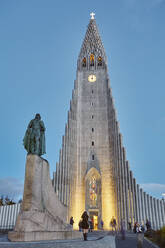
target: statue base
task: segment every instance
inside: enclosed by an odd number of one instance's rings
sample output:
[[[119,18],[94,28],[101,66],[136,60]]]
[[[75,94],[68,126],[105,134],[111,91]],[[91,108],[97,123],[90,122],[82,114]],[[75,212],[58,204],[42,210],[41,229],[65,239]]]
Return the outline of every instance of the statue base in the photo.
[[[51,240],[62,239],[60,240],[73,239],[82,238],[82,233],[78,231],[41,231],[23,232],[19,232],[13,231],[8,233],[8,239],[11,241],[17,242],[21,242],[26,241],[24,242],[32,241],[36,241]]]
[[[29,154],[27,156],[25,177],[24,190],[23,200],[20,213],[18,215],[14,231],[8,233],[8,239],[12,241],[35,241],[39,240],[62,239],[66,239],[79,238],[83,235],[77,231],[73,231],[71,227],[67,222],[67,209],[59,200],[57,196],[54,191],[50,177],[49,170],[49,165],[47,161],[36,155]]]

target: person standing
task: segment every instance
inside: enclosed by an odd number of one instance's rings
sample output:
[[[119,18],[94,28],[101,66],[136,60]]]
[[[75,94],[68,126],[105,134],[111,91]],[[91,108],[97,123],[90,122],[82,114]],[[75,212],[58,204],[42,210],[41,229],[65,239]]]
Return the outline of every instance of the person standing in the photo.
[[[89,227],[88,221],[89,215],[88,217],[87,211],[84,211],[84,212],[81,217],[82,219],[81,226],[83,230],[83,233],[84,241],[87,241],[87,235]]]
[[[147,232],[148,231],[152,230],[151,229],[151,223],[147,218],[146,223]]]
[[[78,226],[79,226],[79,230],[81,233],[82,227],[82,220],[80,220]]]
[[[73,228],[74,221],[72,215],[70,219],[70,225],[72,226],[72,230]]]
[[[93,230],[93,223],[91,219],[89,219],[88,223],[89,221],[89,232],[92,232]]]
[[[144,233],[145,230],[143,225],[140,225],[138,222],[136,230],[137,236],[137,248],[142,248],[143,247]]]
[[[110,226],[112,227],[112,233],[116,232],[116,224],[117,226],[116,219],[113,217],[115,216],[113,216],[110,222]],[[113,232],[113,230],[114,230],[114,231]]]
[[[137,231],[137,224],[139,223],[135,222],[134,225],[133,232],[136,233]]]
[[[122,219],[121,222],[121,232],[122,240],[125,240],[126,224],[124,219]]]
[[[132,225],[130,221],[129,220],[128,225],[129,231],[132,231]]]
[[[104,223],[102,219],[101,220],[100,224],[101,226],[102,231],[103,229]]]

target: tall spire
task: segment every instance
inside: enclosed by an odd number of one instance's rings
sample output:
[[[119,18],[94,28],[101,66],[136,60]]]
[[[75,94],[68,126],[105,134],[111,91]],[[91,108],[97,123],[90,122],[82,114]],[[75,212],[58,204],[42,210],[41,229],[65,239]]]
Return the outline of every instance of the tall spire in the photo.
[[[94,15],[93,11],[90,15],[91,15],[91,18],[87,28],[86,34],[80,51],[79,58],[79,62],[80,60],[81,62],[84,57],[88,58],[92,53],[96,58],[101,57],[104,63],[106,64],[107,62],[105,51],[100,37],[98,29],[96,24],[96,20],[94,18],[95,13]]]

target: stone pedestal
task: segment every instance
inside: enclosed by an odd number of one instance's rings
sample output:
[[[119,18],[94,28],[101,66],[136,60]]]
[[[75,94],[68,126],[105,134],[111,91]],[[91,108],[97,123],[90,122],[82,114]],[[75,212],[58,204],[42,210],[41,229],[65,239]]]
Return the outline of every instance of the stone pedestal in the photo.
[[[70,225],[66,224],[67,210],[65,206],[60,202],[54,191],[50,177],[49,170],[49,165],[47,161],[36,155],[31,154],[27,156],[25,178],[23,199],[21,211],[17,218],[16,225],[13,232],[9,232],[8,236],[9,240],[14,241],[34,241],[39,240],[62,239],[67,239],[72,238],[81,237],[80,233],[76,231],[72,231]]]

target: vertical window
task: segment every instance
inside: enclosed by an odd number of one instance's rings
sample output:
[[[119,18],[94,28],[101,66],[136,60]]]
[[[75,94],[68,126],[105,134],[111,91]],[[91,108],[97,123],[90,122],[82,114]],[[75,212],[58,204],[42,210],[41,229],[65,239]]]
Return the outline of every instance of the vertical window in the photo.
[[[91,54],[90,57],[90,66],[94,66],[94,54]]]
[[[84,57],[82,61],[82,66],[85,67],[86,67],[86,58]]]
[[[99,55],[98,60],[98,66],[102,66],[102,59]]]
[[[91,102],[91,106],[93,106],[93,102]]]
[[[92,115],[91,117],[93,120],[94,116],[94,115]]]
[[[92,128],[92,132],[94,132],[94,128]]]
[[[92,141],[92,146],[94,146],[94,141]]]
[[[96,176],[92,176],[91,180],[89,182],[89,189],[90,203],[90,207],[96,207],[97,205],[97,198],[98,200],[97,191],[98,193],[97,185],[97,181],[95,177]]]
[[[92,89],[92,95],[94,93]]]
[[[94,155],[92,155],[92,160],[94,160]]]

